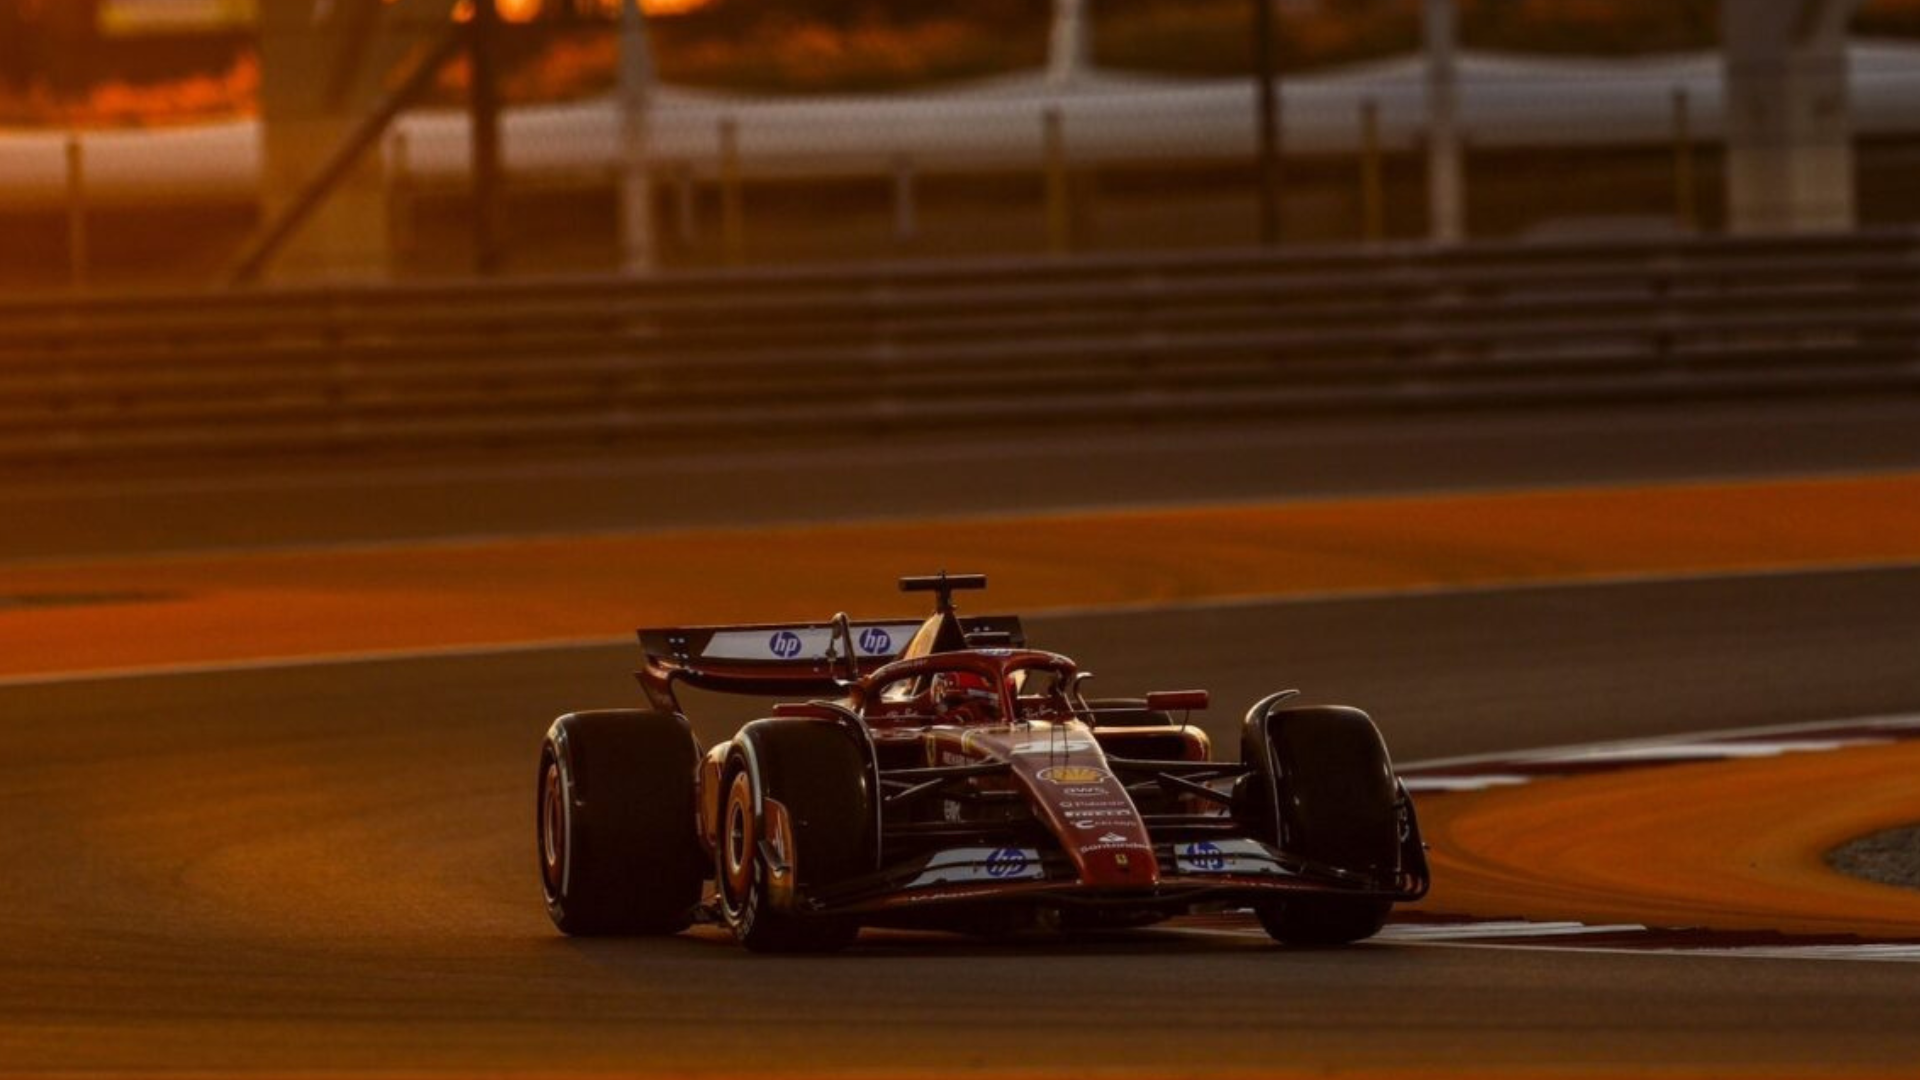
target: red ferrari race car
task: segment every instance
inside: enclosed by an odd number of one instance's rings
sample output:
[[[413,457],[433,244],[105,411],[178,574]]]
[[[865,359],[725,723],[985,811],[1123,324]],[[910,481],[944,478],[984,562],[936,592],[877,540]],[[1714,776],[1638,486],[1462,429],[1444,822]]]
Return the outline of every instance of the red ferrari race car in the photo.
[[[1413,807],[1371,719],[1356,708],[1292,705],[1293,690],[1268,695],[1245,715],[1238,763],[1213,761],[1207,734],[1172,715],[1207,705],[1206,691],[1161,692],[1137,700],[1083,697],[1087,676],[1066,656],[1027,648],[1017,617],[960,617],[952,593],[985,587],[983,575],[903,578],[902,590],[935,593],[936,611],[922,623],[850,621],[644,630],[641,681],[652,709],[575,712],[553,722],[541,750],[537,809],[538,851],[547,911],[560,930],[572,935],[673,934],[704,918],[722,924],[754,951],[818,951],[846,947],[863,925],[945,929],[993,935],[1034,927],[1101,929],[1139,926],[1190,912],[1250,906],[1274,939],[1297,944],[1342,944],[1375,934],[1394,904],[1424,896],[1429,875]],[[703,753],[676,696],[676,685],[789,700]]]

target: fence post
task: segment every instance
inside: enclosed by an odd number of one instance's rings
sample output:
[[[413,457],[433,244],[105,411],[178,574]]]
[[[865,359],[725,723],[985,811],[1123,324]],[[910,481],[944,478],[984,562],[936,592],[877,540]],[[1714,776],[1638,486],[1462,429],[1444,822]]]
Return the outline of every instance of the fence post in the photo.
[[[1256,174],[1258,186],[1259,242],[1270,247],[1279,243],[1283,229],[1283,207],[1281,199],[1281,117],[1277,91],[1273,35],[1274,31],[1273,0],[1253,0],[1254,14],[1253,26],[1255,79],[1257,84]]]
[[[1043,112],[1044,169],[1045,173],[1048,250],[1054,254],[1067,254],[1071,248],[1071,212],[1063,116],[1058,106],[1050,106]]]
[[[905,153],[894,156],[893,162],[893,231],[895,244],[904,247],[914,242],[918,235],[916,177],[913,159]]]
[[[721,120],[719,128],[723,259],[729,265],[741,263],[744,257],[744,215],[737,121],[730,117]]]
[[[89,278],[89,243],[84,148],[77,132],[70,132],[65,145],[66,171],[67,233],[70,285],[76,289],[85,288]]]
[[[1682,232],[1693,232],[1698,228],[1691,129],[1688,91],[1683,87],[1675,87],[1672,93],[1673,171],[1676,222]]]
[[[479,277],[497,274],[502,264],[502,242],[506,217],[503,199],[501,136],[501,107],[497,77],[497,39],[499,32],[498,0],[473,0],[469,47],[469,77],[470,142],[473,212],[474,270]]]
[[[1463,150],[1457,124],[1458,102],[1454,0],[1424,0],[1423,23],[1426,53],[1428,229],[1431,241],[1443,244],[1459,243],[1466,238]]]
[[[1384,199],[1382,166],[1379,139],[1378,106],[1374,99],[1368,98],[1362,101],[1360,109],[1360,143],[1361,229],[1362,239],[1369,242],[1380,241],[1384,236]]]
[[[618,97],[620,105],[621,152],[618,170],[620,256],[622,271],[628,274],[647,274],[657,268],[652,172],[650,111],[655,80],[645,15],[639,0],[620,0]]]

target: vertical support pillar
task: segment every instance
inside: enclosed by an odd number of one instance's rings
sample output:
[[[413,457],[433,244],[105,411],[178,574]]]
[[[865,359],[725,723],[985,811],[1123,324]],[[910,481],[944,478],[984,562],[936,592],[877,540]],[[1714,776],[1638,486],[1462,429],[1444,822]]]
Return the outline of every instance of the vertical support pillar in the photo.
[[[1048,251],[1054,254],[1066,254],[1071,250],[1072,242],[1070,190],[1063,115],[1058,105],[1047,107],[1042,117]]]
[[[1720,4],[1725,55],[1726,187],[1730,231],[1737,233],[1834,231],[1853,228],[1855,220],[1854,170],[1846,27],[1858,0],[1740,0]]]
[[[1689,95],[1685,88],[1677,86],[1672,92],[1673,165],[1675,224],[1682,233],[1690,233],[1698,230],[1698,215],[1695,188],[1694,154]]]
[[[471,0],[473,13],[471,25],[470,70],[471,166],[472,176],[474,272],[484,277],[497,273],[502,261],[502,231],[503,221],[500,139],[500,110],[495,59],[499,19],[495,0]]]
[[[448,5],[442,0],[335,0],[324,6],[313,0],[257,0],[261,69],[260,92],[262,169],[261,220],[270,221],[309,196],[308,187],[337,151],[390,92],[392,80],[418,59],[420,47],[445,41]],[[390,188],[377,153],[366,153],[346,167],[270,263],[273,276],[283,280],[370,280],[389,275],[392,257],[387,200]]]
[[[1085,0],[1053,0],[1053,15],[1048,45],[1048,82],[1055,89],[1063,89],[1073,84],[1081,73],[1091,67],[1091,35],[1085,9]]]
[[[728,265],[736,265],[744,261],[745,249],[743,196],[737,120],[730,117],[721,121],[719,126],[720,160],[721,215],[723,258]]]
[[[85,288],[90,277],[88,223],[84,147],[77,132],[70,132],[65,144],[66,170],[67,237],[70,285],[76,290]]]
[[[893,158],[893,235],[896,245],[903,247],[912,245],[918,238],[917,180],[913,160],[909,155],[899,154]]]
[[[625,274],[651,273],[657,265],[650,158],[650,108],[656,81],[645,16],[639,0],[620,0],[620,92],[622,151],[619,173],[620,264]],[[691,225],[683,225],[683,239],[690,239]]]
[[[1276,62],[1273,45],[1274,27],[1272,0],[1252,0],[1254,7],[1253,47],[1256,86],[1257,160],[1257,199],[1259,218],[1259,242],[1267,246],[1279,244],[1282,235],[1280,106],[1278,99]]]
[[[1424,0],[1424,31],[1427,60],[1427,173],[1429,236],[1435,243],[1452,244],[1465,239],[1464,191],[1461,147],[1457,122],[1458,102],[1454,0]]]
[[[1368,242],[1376,242],[1384,238],[1384,186],[1379,133],[1378,106],[1374,98],[1366,98],[1360,104],[1360,178],[1361,238]]]

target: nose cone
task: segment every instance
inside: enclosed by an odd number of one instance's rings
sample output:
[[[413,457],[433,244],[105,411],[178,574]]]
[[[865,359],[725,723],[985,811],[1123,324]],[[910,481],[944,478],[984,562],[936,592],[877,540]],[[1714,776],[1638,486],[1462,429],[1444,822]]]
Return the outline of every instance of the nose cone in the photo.
[[[1035,815],[1047,824],[1077,869],[1081,882],[1092,886],[1139,887],[1157,885],[1160,871],[1143,820],[1121,782],[1112,774],[1093,734],[1078,721],[1058,726],[1035,724],[1032,730],[1008,734],[1003,750],[1017,779],[1025,786]]]

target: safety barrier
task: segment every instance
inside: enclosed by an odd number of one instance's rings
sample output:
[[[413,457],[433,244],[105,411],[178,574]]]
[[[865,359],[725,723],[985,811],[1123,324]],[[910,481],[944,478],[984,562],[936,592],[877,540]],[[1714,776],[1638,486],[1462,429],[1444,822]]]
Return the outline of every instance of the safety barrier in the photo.
[[[530,444],[856,438],[923,427],[1146,422],[1174,418],[1911,391],[1920,386],[1920,232],[1902,230],[1827,237],[1508,244],[976,261],[456,284],[289,288],[213,293],[0,301],[0,463],[25,463]]]

